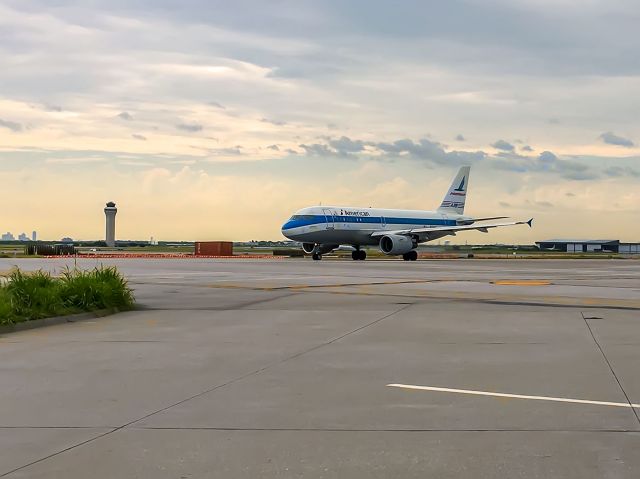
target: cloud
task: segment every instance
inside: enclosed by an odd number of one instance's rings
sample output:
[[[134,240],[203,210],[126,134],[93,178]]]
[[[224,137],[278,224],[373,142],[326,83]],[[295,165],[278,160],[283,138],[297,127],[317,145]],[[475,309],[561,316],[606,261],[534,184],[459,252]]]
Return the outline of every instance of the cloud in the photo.
[[[612,145],[627,147],[629,148],[635,146],[634,142],[631,140],[617,135],[610,131],[608,132],[602,133],[599,137],[604,143]]]
[[[323,157],[330,156],[336,156],[336,151],[329,149],[328,145],[322,144],[314,144],[308,145],[304,144],[300,144],[299,147],[305,150],[306,154],[309,156],[319,156]]]
[[[503,151],[514,151],[514,146],[511,144],[501,139],[499,140],[498,140],[490,146]]]
[[[486,157],[486,153],[479,151],[472,152],[462,151],[446,151],[440,143],[424,138],[416,142],[409,139],[405,139],[397,140],[392,143],[376,143],[375,147],[385,153],[387,157],[392,157],[407,156],[413,159],[420,160],[425,160],[435,164],[451,164],[458,165],[474,163],[483,159]]]
[[[605,175],[612,177],[627,177],[640,178],[640,171],[630,167],[626,166],[613,166],[604,170]]]
[[[590,170],[589,166],[583,163],[572,160],[561,160],[552,151],[543,151],[536,157],[529,157],[513,154],[504,153],[506,156],[493,159],[491,164],[498,169],[522,173],[528,172],[545,173],[555,173],[566,179],[575,180],[590,180],[597,179],[598,175]]]
[[[176,125],[176,128],[183,131],[192,132],[198,132],[203,130],[203,126],[200,124],[193,124],[181,123]]]
[[[65,164],[72,165],[92,163],[102,163],[106,161],[106,159],[101,157],[70,157],[68,158],[47,158],[45,161],[46,164]]]
[[[139,167],[152,167],[156,165],[152,162],[150,161],[130,160],[124,159],[118,161],[119,164],[124,166]]]
[[[277,126],[282,126],[286,125],[286,122],[282,121],[265,118],[262,118],[260,121],[264,123],[268,123]]]
[[[19,132],[23,131],[24,127],[22,124],[16,122],[0,119],[0,127],[6,128],[14,132]]]
[[[329,140],[329,145],[340,155],[346,155],[363,151],[365,147],[365,143],[360,140],[352,140],[345,136],[343,136],[338,139],[333,139]]]
[[[129,113],[125,111],[123,111],[116,116],[119,118],[127,121],[131,121],[133,120],[133,116]]]
[[[64,110],[61,106],[52,104],[43,104],[43,108],[45,111],[52,112],[61,112]]]
[[[393,160],[404,158],[441,165],[449,164],[458,165],[475,163],[485,158],[487,154],[481,151],[470,152],[464,151],[446,151],[442,144],[423,138],[415,142],[410,139],[399,139],[392,142],[382,142],[364,141],[343,136],[339,138],[329,138],[326,143],[304,144],[299,145],[308,156],[340,157],[357,158],[364,155],[372,159],[385,160]]]
[[[558,160],[558,157],[553,153],[549,151],[544,151],[538,156],[538,160],[541,164],[550,165],[557,164]]]
[[[531,146],[527,145],[525,145],[520,148],[522,150],[520,151],[533,152],[534,150]]]
[[[464,142],[465,141],[465,137],[461,134],[458,134],[455,138],[456,141]]]
[[[239,156],[243,155],[242,146],[238,145],[233,147],[219,148],[212,148],[196,146],[191,146],[193,148],[204,151],[209,155],[214,156]]]
[[[266,148],[274,151],[280,151],[280,149],[277,145],[273,144],[274,145],[270,145]]]
[[[232,156],[242,155],[241,147],[239,146],[235,146],[237,147],[223,148],[210,150],[213,152],[217,154],[224,155],[234,155]]]
[[[0,126],[2,184],[16,189],[0,188],[0,206],[22,189],[36,200],[44,195],[42,188],[58,183],[52,164],[36,186],[22,185],[19,167],[33,176],[32,162],[12,159],[6,148],[40,148],[58,152],[48,156],[75,156],[65,148],[88,150],[81,157],[116,148],[133,155],[151,148],[172,155],[175,160],[139,157],[163,166],[170,160],[193,162],[215,175],[246,167],[239,159],[265,159],[241,170],[245,179],[271,174],[284,184],[295,186],[314,163],[327,167],[314,169],[314,182],[325,195],[335,196],[336,176],[367,163],[388,171],[387,161],[394,161],[393,172],[413,184],[411,195],[425,195],[459,163],[483,160],[474,173],[479,188],[476,207],[483,208],[503,194],[517,215],[522,199],[512,197],[510,192],[545,187],[559,195],[529,196],[554,202],[568,221],[575,217],[576,206],[562,207],[568,178],[604,178],[587,184],[580,193],[581,209],[610,206],[593,191],[619,188],[618,182],[635,181],[625,169],[607,169],[612,166],[640,168],[628,159],[601,157],[599,151],[628,150],[602,144],[597,132],[611,130],[640,143],[634,128],[638,117],[628,100],[640,97],[640,63],[635,61],[640,45],[634,20],[640,12],[638,2],[623,0],[610,2],[566,0],[407,2],[294,2],[245,2],[208,9],[206,0],[186,0],[179,9],[171,8],[172,0],[121,0],[85,2],[80,10],[74,0],[0,1],[0,70],[2,74],[0,117],[24,124],[22,134]],[[241,142],[246,157],[228,157],[229,163],[209,164],[225,151],[197,152],[190,145],[230,147]],[[81,175],[67,168],[63,180],[75,194],[86,194]],[[103,169],[127,175],[127,169],[108,157]],[[640,223],[625,222],[621,234],[638,236]],[[487,146],[500,138],[511,138],[512,151]],[[370,192],[373,173],[367,172],[354,181]],[[65,112],[47,113],[41,109],[44,101],[64,106]],[[175,128],[181,122],[205,125],[200,133]],[[638,203],[638,194],[631,186],[623,193],[629,205]],[[536,142],[535,153],[514,142],[515,137]],[[290,121],[289,127],[259,123],[262,118]],[[181,194],[169,181],[162,192],[174,199]],[[437,132],[443,144],[424,136],[425,126]],[[495,196],[479,189],[484,180],[490,180]],[[158,198],[141,199],[140,207],[153,208]],[[131,141],[131,134],[151,134],[149,141]],[[182,208],[193,211],[202,198],[194,198]],[[283,210],[294,209],[297,200],[283,199]],[[463,131],[472,136],[463,143],[453,139]],[[527,172],[500,175],[495,168]],[[134,120],[115,117],[125,108]],[[125,183],[136,195],[138,180]],[[594,217],[593,228],[611,216]],[[488,145],[480,152],[469,151],[472,145]],[[578,145],[579,138],[591,138],[590,144]],[[537,157],[546,148],[555,156]],[[194,230],[186,227],[179,234],[190,236]],[[208,135],[219,136],[219,143],[203,138]],[[578,151],[586,156],[574,158],[567,155]],[[355,192],[350,200],[367,198]],[[267,147],[275,143],[282,153]],[[35,212],[29,221],[39,221]]]
[[[131,134],[132,138],[143,141],[147,141],[147,138],[144,136],[140,134]]]

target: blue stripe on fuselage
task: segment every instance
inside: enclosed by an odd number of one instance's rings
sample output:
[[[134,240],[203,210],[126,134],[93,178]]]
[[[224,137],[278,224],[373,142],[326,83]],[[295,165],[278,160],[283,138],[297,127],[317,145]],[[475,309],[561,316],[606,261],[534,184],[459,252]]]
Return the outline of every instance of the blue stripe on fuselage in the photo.
[[[333,216],[315,215],[305,215],[309,218],[291,220],[287,221],[282,227],[283,231],[294,228],[316,224],[333,223],[344,223],[373,224],[382,225],[382,217]],[[449,220],[433,218],[414,218],[392,217],[384,217],[386,225],[393,224],[421,225],[430,226],[456,226],[456,220]]]

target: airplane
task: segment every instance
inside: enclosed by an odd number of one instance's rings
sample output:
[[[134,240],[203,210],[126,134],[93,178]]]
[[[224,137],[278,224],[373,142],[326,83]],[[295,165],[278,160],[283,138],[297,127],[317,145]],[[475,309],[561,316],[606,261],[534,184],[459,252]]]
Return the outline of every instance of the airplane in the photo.
[[[470,166],[463,166],[459,170],[437,211],[387,209],[334,206],[318,206],[306,207],[296,212],[281,228],[282,234],[289,239],[302,242],[304,252],[312,255],[313,260],[320,260],[322,256],[344,245],[353,247],[352,260],[365,260],[366,252],[362,246],[378,246],[383,254],[401,256],[406,261],[415,261],[418,257],[416,249],[419,243],[430,241],[462,231],[475,230],[487,233],[489,228],[493,228],[526,224],[532,226],[533,218],[527,221],[515,221],[499,223],[483,223],[487,221],[499,220],[509,218],[505,216],[477,218],[464,215],[465,200],[469,182]]]

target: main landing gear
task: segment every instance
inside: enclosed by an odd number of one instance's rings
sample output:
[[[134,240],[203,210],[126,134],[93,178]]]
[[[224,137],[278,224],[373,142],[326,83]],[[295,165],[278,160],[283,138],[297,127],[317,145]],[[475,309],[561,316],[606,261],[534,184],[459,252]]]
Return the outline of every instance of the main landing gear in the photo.
[[[366,251],[362,250],[354,250],[356,251],[352,251],[352,259],[355,260],[365,260],[366,258]]]
[[[413,250],[409,252],[402,255],[404,261],[416,261],[418,257],[417,251]]]
[[[313,253],[312,255],[312,259],[315,260],[321,260],[322,258],[322,256],[321,255],[317,253]]]

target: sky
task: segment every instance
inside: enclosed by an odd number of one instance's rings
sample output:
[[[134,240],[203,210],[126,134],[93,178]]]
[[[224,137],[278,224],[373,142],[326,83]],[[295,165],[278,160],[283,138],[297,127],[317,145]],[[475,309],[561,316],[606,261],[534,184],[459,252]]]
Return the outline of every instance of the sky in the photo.
[[[369,207],[436,209],[459,165],[472,165],[466,213],[477,216],[505,215],[519,219],[535,218],[534,228],[520,227],[461,234],[450,240],[460,243],[529,243],[548,238],[606,238],[640,241],[640,34],[640,4],[634,0],[397,0],[235,0],[0,0],[0,232],[38,232],[41,239],[101,239],[104,235],[104,204],[112,200],[118,205],[117,239],[212,240],[283,239],[279,227],[296,209],[321,203]]]

